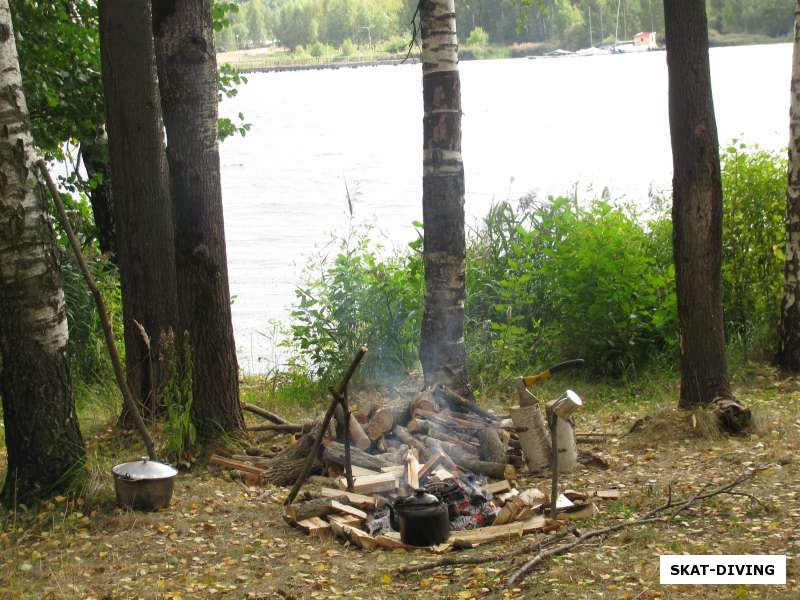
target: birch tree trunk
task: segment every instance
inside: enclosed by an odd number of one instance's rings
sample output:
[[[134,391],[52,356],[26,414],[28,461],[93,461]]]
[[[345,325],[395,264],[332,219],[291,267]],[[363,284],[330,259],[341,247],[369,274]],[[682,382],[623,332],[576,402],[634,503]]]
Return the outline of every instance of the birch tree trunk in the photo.
[[[790,136],[788,148],[788,176],[786,230],[787,234],[785,276],[785,287],[781,310],[779,347],[776,361],[781,368],[793,372],[800,372],[800,0],[795,2],[795,23],[792,71],[790,88],[791,92],[790,115]]]
[[[423,134],[424,150],[423,195],[425,297],[421,336],[420,357],[427,386],[443,383],[465,395],[471,396],[467,383],[466,360],[464,341],[465,247],[464,214],[464,172],[461,153],[461,104],[454,0],[422,0],[420,6],[424,109]]]
[[[0,0],[0,164],[0,380],[8,464],[2,499],[7,507],[64,490],[81,470],[85,454],[74,406],[66,348],[68,339],[66,313],[59,269],[56,261],[53,234],[48,209],[37,180],[36,160],[22,85],[8,0]]]
[[[162,109],[168,144],[167,149],[171,189],[175,211],[175,250],[179,319],[182,331],[188,332],[192,356],[193,386],[192,417],[201,439],[216,437],[225,432],[237,433],[245,428],[239,403],[238,370],[231,318],[217,135],[217,70],[210,0],[152,0],[152,16]]]
[[[173,218],[163,134],[149,3],[141,0],[101,0],[99,4],[102,69],[109,147],[113,178],[111,182],[117,236],[117,254],[122,291],[127,380],[136,400],[150,407],[168,378],[164,340],[177,326],[178,319]],[[121,422],[128,423],[127,411],[123,411]],[[145,329],[146,340],[137,323]]]

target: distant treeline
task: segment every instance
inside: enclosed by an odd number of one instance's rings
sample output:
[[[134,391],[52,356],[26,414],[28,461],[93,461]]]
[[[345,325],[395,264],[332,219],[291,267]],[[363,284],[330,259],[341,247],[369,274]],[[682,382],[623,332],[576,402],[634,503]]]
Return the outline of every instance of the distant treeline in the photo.
[[[222,51],[260,47],[272,42],[291,48],[323,44],[338,48],[343,45],[364,47],[393,41],[396,47],[409,37],[411,17],[418,0],[238,0],[234,2],[217,2],[218,5],[235,6],[238,11],[229,12],[230,25],[218,33],[217,47]],[[483,42],[488,38],[488,43],[504,45],[545,42],[573,48],[588,46],[591,40],[595,45],[629,39],[638,31],[664,31],[662,0],[456,0],[459,36],[464,43],[477,28],[479,33],[471,39]],[[710,30],[722,34],[747,34],[777,38],[787,36],[793,29],[794,0],[707,0]]]

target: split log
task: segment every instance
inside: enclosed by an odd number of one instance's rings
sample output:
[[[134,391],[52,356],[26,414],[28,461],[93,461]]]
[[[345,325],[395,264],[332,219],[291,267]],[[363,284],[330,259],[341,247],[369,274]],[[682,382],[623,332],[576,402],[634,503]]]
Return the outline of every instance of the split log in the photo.
[[[248,473],[260,476],[264,475],[264,469],[255,466],[249,462],[242,461],[228,458],[217,455],[212,455],[209,460],[210,463],[218,465],[231,470],[236,470],[244,473]]]
[[[406,457],[405,470],[405,476],[406,484],[413,490],[420,488],[419,473],[420,466],[416,455],[411,451],[409,451]]]
[[[465,453],[462,453],[451,457],[456,464],[463,469],[474,473],[486,475],[494,479],[503,479],[516,480],[516,471],[512,465],[508,465],[504,463],[498,463],[483,461]]]
[[[283,425],[290,425],[290,423],[275,413],[254,405],[246,403],[241,403],[241,409],[251,412],[269,420],[276,424]]]
[[[389,466],[396,464],[382,455],[372,455],[358,448],[351,448],[351,460],[353,465],[379,472],[383,467]],[[339,442],[332,441],[327,443],[323,452],[323,460],[327,463],[331,463],[342,466],[344,465],[344,445]]]
[[[330,517],[329,522],[336,536],[357,546],[363,549],[368,550],[374,549],[376,545],[375,539],[367,533],[356,527],[346,524],[341,520],[334,517]]]
[[[494,421],[498,420],[497,416],[480,407],[475,403],[470,401],[444,385],[438,385],[435,391],[435,395],[442,399],[453,408],[462,412],[470,412],[490,421]]]
[[[416,449],[420,458],[427,460],[430,456],[430,452],[425,445],[409,433],[408,430],[401,426],[397,425],[393,428],[393,432],[396,437],[410,448]]]
[[[408,432],[423,434],[447,442],[459,445],[470,451],[479,451],[480,444],[474,441],[474,436],[458,433],[454,431],[445,429],[440,425],[424,419],[420,418],[418,419],[412,419],[407,426]]]
[[[425,390],[416,396],[409,405],[408,412],[411,417],[415,417],[418,410],[424,410],[435,413],[438,412],[440,407],[431,390]]]
[[[509,540],[522,537],[523,533],[523,527],[522,523],[510,523],[512,524],[484,527],[467,531],[458,531],[451,533],[449,540],[450,543],[459,548],[473,548],[483,544],[489,543],[500,540]]]
[[[507,453],[505,444],[501,440],[499,433],[496,428],[488,428],[478,432],[478,436],[480,441],[480,459],[492,462],[506,462],[506,457]]]
[[[439,456],[441,465],[447,470],[457,474],[461,471],[449,456],[445,453],[440,441],[434,438],[427,437],[425,441],[426,444],[430,450],[428,454],[429,459],[434,456]]]
[[[394,417],[391,411],[386,408],[378,408],[373,414],[364,430],[368,438],[373,442],[381,438],[383,435],[391,430],[394,424]]]
[[[331,535],[332,533],[331,525],[325,521],[318,517],[313,517],[311,518],[297,522],[296,525],[304,531],[311,537],[325,537]]]
[[[397,486],[397,476],[393,473],[383,473],[378,475],[355,477],[354,479],[353,492],[361,494],[370,495],[387,492],[394,492]],[[347,484],[344,479],[339,479],[339,487],[344,488]]]
[[[322,517],[339,512],[334,506],[334,502],[340,505],[348,500],[345,495],[341,495],[335,498],[326,497],[318,498],[301,503],[287,506],[285,510],[286,516],[292,521],[296,523],[314,517]]]
[[[372,442],[365,432],[363,428],[356,418],[351,415],[348,421],[348,425],[349,437],[353,445],[358,449],[365,450],[371,446]],[[343,440],[343,430],[345,418],[341,405],[336,408],[335,416],[337,421],[337,437]]]
[[[351,506],[364,510],[372,511],[385,505],[385,500],[378,496],[370,496],[352,492],[345,492],[337,489],[329,488],[324,488],[320,491],[323,497],[335,499],[343,496],[347,498],[347,503]]]

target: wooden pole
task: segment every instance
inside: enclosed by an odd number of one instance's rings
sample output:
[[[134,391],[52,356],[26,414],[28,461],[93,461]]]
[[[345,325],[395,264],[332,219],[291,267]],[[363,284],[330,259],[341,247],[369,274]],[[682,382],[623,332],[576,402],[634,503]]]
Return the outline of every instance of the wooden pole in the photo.
[[[557,438],[558,424],[558,416],[551,410],[549,415],[551,434],[551,443],[552,447],[551,452],[551,470],[552,474],[551,489],[551,518],[555,521],[557,512],[558,486],[558,480],[559,476],[558,469],[558,442]]]
[[[111,359],[116,379],[127,408],[134,420],[135,425],[143,440],[151,460],[157,460],[154,444],[125,378],[118,352],[115,344],[112,327],[104,301],[89,270],[82,253],[80,245],[71,227],[59,192],[49,173],[43,160],[38,160],[37,164],[45,179],[49,191],[56,206],[61,223],[67,235],[81,271],[94,298],[103,327],[106,343]]]
[[[326,413],[319,431],[318,432],[313,446],[307,457],[302,473],[295,482],[289,494],[284,502],[284,506],[289,506],[296,497],[300,489],[307,478],[312,468],[317,453],[321,444],[322,440],[336,409],[340,404],[340,398],[345,391],[351,379],[361,361],[368,350],[367,347],[362,345],[356,354],[350,366],[336,389],[332,391],[333,399]],[[346,454],[345,463],[349,462],[349,452],[346,447]],[[352,465],[350,469],[352,473]],[[347,463],[345,467],[347,470]]]

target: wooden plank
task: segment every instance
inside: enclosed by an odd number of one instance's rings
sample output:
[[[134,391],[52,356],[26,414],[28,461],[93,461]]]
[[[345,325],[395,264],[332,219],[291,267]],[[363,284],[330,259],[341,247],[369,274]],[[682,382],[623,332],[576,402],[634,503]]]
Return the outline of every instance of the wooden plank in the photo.
[[[409,451],[406,457],[405,481],[410,488],[414,490],[418,489],[420,486],[418,474],[419,468],[419,463],[416,456],[413,452]]]
[[[523,535],[523,524],[518,522],[505,525],[485,527],[472,530],[451,532],[449,542],[458,547],[476,547],[480,545],[497,541],[518,538]]]
[[[502,480],[500,481],[488,483],[482,487],[482,491],[495,495],[510,491],[512,489],[509,480]]]
[[[332,514],[326,517],[329,523],[336,523],[358,527],[363,520],[359,518],[352,515]]]
[[[405,466],[397,465],[391,465],[393,466],[382,467],[380,472],[387,473],[392,473],[399,477],[403,475],[405,471]]]
[[[329,488],[322,488],[320,492],[323,497],[334,498],[345,496],[350,505],[363,510],[373,510],[382,506],[385,504],[385,500],[379,497],[366,495]]]
[[[420,469],[418,473],[418,479],[423,482],[427,476],[431,473],[431,471],[439,465],[444,457],[444,456],[440,451],[432,456],[430,458]]]
[[[417,548],[403,543],[400,539],[400,534],[396,532],[388,532],[374,538],[377,547],[390,550],[397,549],[404,549],[408,550],[417,549]]]
[[[546,524],[546,517],[540,514],[538,515],[534,515],[524,520],[518,522],[522,523],[523,530],[523,534],[528,534],[533,532],[540,531],[545,528]]]
[[[352,473],[354,477],[376,475],[380,475],[380,472],[376,471],[366,468],[355,465],[352,465]]]
[[[596,490],[589,493],[589,497],[594,497],[605,500],[615,500],[621,498],[621,490],[617,489],[611,489],[607,490]]]
[[[338,537],[347,541],[361,548],[368,550],[374,549],[376,545],[375,539],[367,533],[355,527],[333,520],[330,523],[334,532]]]
[[[446,481],[455,479],[455,476],[451,472],[446,469],[442,467],[436,467],[432,474],[438,481]]]
[[[354,483],[353,492],[369,495],[384,492],[390,492],[395,490],[397,486],[397,477],[392,473],[385,473],[377,475],[364,476],[354,477]],[[337,483],[342,489],[346,489],[347,483],[344,478],[340,478]]]
[[[351,515],[355,517],[363,520],[367,520],[367,513],[354,507],[343,504],[335,500],[331,500],[331,508],[340,514]]]
[[[267,472],[262,469],[258,468],[247,462],[234,460],[221,456],[215,454],[210,457],[209,462],[230,469],[235,469],[247,473],[251,473],[257,475],[261,475]]]
[[[332,534],[332,529],[330,524],[319,517],[314,517],[297,522],[297,525],[311,537],[325,537]]]

